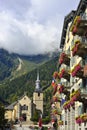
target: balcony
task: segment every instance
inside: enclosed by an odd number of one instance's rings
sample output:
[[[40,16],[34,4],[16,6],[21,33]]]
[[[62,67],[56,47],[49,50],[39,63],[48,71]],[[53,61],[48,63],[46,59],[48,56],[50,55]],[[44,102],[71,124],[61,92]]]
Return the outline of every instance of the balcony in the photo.
[[[55,83],[55,86],[53,88],[53,94],[54,96],[57,91],[57,85]]]
[[[83,67],[79,64],[78,64],[75,66],[74,67],[71,71],[71,73],[72,77],[76,77],[74,76],[81,78],[83,78],[83,73],[84,75],[83,71]]]
[[[69,70],[65,70],[64,67],[59,73],[59,78],[63,78],[69,81],[70,79],[70,75],[68,71]]]
[[[59,96],[53,96],[53,102],[61,102],[61,100]]]
[[[82,39],[80,42],[80,40],[76,40],[74,46],[72,48],[72,54],[73,56],[77,55],[81,57],[85,57],[87,54],[87,40],[83,39],[85,40]]]
[[[63,121],[61,120],[59,120],[58,123],[59,126],[63,125]]]
[[[64,109],[67,110],[65,109],[70,109],[70,100],[69,100],[65,102],[63,106]]]
[[[76,123],[79,124],[87,122],[87,114],[83,113],[85,114],[82,114],[77,117],[76,118]]]
[[[61,115],[61,109],[57,108],[53,108],[55,109],[52,109],[52,113],[54,114]]]
[[[58,91],[60,94],[63,93],[64,87],[64,85],[60,84],[58,84]]]
[[[68,55],[63,52],[64,53],[61,53],[59,60],[59,64],[61,65],[63,63],[67,65],[71,64],[70,63],[70,59]]]
[[[73,35],[77,35],[76,34],[80,36],[84,36],[87,32],[86,29],[87,31],[87,17],[85,13],[84,15],[80,16],[76,16],[72,25],[70,29],[71,30]]]
[[[54,80],[55,79],[59,78],[58,73],[56,70],[53,75]]]
[[[81,93],[80,90],[78,90],[74,91],[74,92],[70,94],[70,100],[73,102],[78,100],[80,96]]]

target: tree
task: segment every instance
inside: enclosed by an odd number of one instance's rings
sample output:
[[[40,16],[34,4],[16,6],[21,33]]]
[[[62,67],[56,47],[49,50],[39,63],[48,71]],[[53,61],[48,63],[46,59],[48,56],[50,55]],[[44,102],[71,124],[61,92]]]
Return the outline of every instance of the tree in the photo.
[[[6,124],[5,115],[5,111],[4,107],[0,102],[0,126],[2,126]]]
[[[30,119],[35,122],[35,121],[38,122],[40,115],[40,111],[39,110],[35,110],[35,111],[32,118]]]

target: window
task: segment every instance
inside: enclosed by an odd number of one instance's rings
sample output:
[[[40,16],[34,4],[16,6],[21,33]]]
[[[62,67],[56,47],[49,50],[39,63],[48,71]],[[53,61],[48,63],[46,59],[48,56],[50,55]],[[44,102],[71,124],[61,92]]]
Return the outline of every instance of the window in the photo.
[[[28,106],[24,104],[25,105],[21,106],[21,110],[28,110]]]
[[[40,96],[40,93],[38,91],[38,96]]]
[[[24,100],[26,100],[26,97],[24,97]]]
[[[86,126],[86,122],[84,122],[84,126]],[[86,127],[86,129],[87,129],[87,128]]]
[[[67,121],[65,121],[65,125],[67,125]]]

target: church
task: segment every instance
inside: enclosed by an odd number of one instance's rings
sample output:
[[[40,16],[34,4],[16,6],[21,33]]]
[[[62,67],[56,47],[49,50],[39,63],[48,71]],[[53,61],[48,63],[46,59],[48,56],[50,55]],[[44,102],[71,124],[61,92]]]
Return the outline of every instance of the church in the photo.
[[[32,100],[28,97],[26,93],[16,101],[11,104],[5,108],[6,110],[5,115],[5,119],[8,119],[8,121],[14,121],[18,119],[18,120],[22,120],[23,118],[23,121],[30,121],[30,120],[32,117],[35,110],[35,109],[40,110],[43,115],[43,93],[41,88],[40,87],[39,72],[37,74],[37,78],[36,83],[35,90],[33,94],[33,100]]]

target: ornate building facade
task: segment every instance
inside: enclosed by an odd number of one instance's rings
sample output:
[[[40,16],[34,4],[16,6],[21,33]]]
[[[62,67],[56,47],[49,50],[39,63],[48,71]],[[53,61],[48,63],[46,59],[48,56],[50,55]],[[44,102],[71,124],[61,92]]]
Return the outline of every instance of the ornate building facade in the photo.
[[[58,122],[58,126],[59,130],[87,130],[87,0],[81,0],[76,11],[72,11],[65,17],[61,40],[60,47],[62,50],[62,52],[61,52],[58,64],[58,71],[56,72],[54,72],[52,85],[53,87],[54,92],[53,93],[53,99],[56,99],[56,101],[53,101],[52,104],[52,108],[53,112],[52,115],[55,115],[56,117],[59,115],[59,119],[57,118]],[[56,109],[56,103],[57,103],[61,104]],[[56,113],[54,112],[57,111]]]

